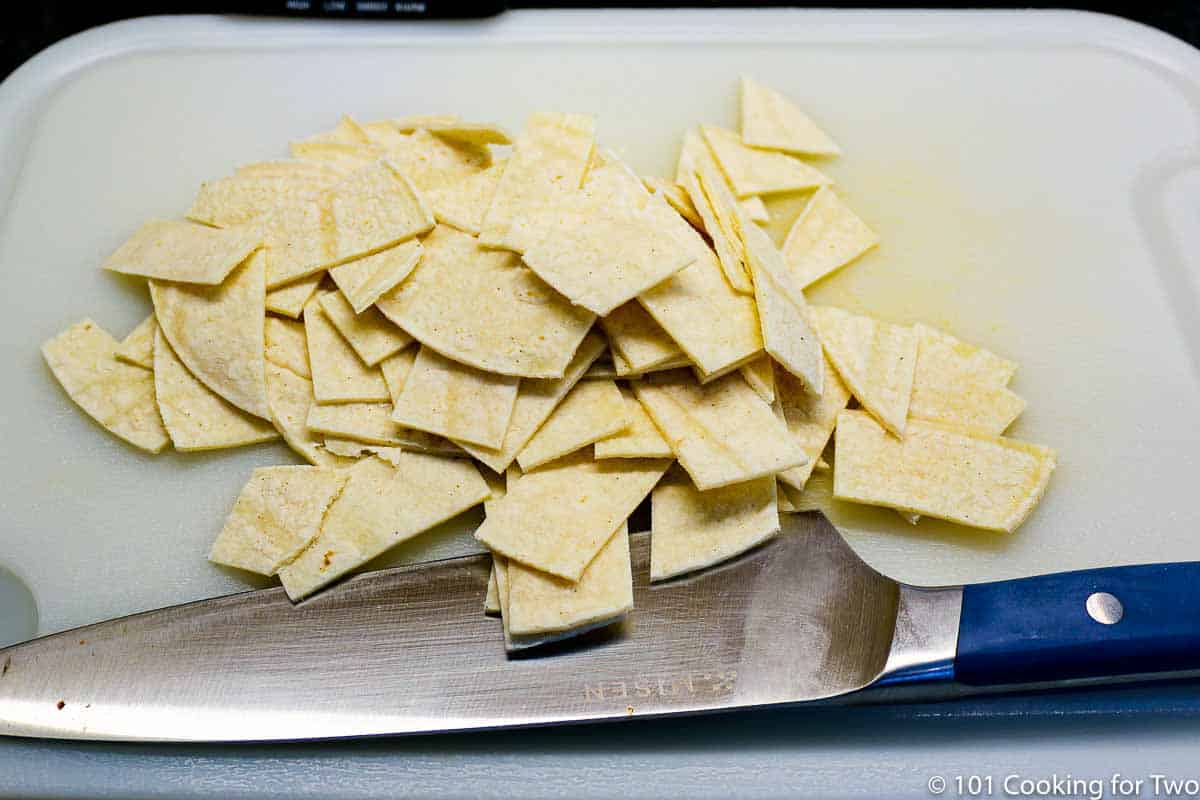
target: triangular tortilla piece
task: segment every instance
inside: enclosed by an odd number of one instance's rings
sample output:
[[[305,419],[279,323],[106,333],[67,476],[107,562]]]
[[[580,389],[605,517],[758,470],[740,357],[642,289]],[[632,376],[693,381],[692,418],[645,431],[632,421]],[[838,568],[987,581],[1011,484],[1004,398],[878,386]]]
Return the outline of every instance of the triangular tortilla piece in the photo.
[[[323,437],[309,430],[306,421],[311,407],[315,404],[311,381],[287,368],[268,361],[266,369],[269,406],[273,423],[290,448],[311,464],[318,466],[344,466],[345,462],[342,458],[326,451],[323,446]]]
[[[90,319],[83,319],[43,344],[41,349],[44,358],[55,377],[72,400],[105,429],[134,446],[151,453],[161,452],[170,441],[159,415],[155,399],[154,377],[152,371],[116,360],[117,341]]]
[[[780,93],[743,76],[741,83],[741,139],[748,146],[799,154],[822,156],[836,156],[842,152],[837,144],[794,104]]]
[[[740,200],[739,205],[742,213],[752,222],[756,224],[766,224],[770,222],[770,214],[761,196],[755,195]]]
[[[595,333],[587,335],[564,371],[563,377],[555,379],[522,379],[502,445],[498,448],[486,448],[464,442],[463,449],[497,473],[512,468],[513,461],[566,395],[577,383],[604,350],[604,339]]]
[[[587,626],[592,627],[613,622],[627,614],[633,607],[632,573],[627,523],[622,523],[575,583],[530,569],[517,562],[508,565],[508,632],[514,638],[548,634],[560,634]]]
[[[908,412],[910,417],[975,430],[993,435],[1000,435],[1024,410],[1025,401],[1006,387],[1016,368],[1016,364],[981,348],[963,342],[950,335],[918,323],[915,327],[919,342],[912,397]]]
[[[687,131],[679,159],[677,180],[687,193],[704,223],[704,229],[711,240],[726,279],[733,288],[742,293],[752,293],[752,287],[735,227],[734,217],[737,200],[730,191],[720,170],[697,131]]]
[[[463,231],[477,235],[482,228],[484,217],[496,192],[502,174],[508,159],[500,159],[484,170],[451,184],[432,187],[426,191],[426,198],[438,222],[450,225]]]
[[[594,460],[590,449],[584,449],[533,472],[524,474],[509,488],[505,498],[476,531],[475,537],[489,548],[533,568],[577,582],[584,570],[620,525],[646,496],[670,464],[670,460],[648,459]]]
[[[777,473],[806,463],[807,457],[772,410],[739,375],[730,375],[700,386],[689,371],[678,370],[649,376],[633,385],[636,395],[699,489],[706,490]]]
[[[625,402],[615,382],[608,381],[581,381],[566,396],[520,453],[517,460],[522,470],[528,471],[620,432],[629,425]]]
[[[154,376],[156,399],[162,420],[175,448],[181,451],[201,451],[237,447],[271,440],[280,436],[269,421],[242,412],[214,393],[192,375],[171,348],[160,329],[156,334],[154,350]]]
[[[351,403],[332,405],[312,405],[305,422],[310,431],[332,437],[347,439],[385,446],[402,446],[404,442],[403,434],[407,431],[391,420],[392,404],[387,402],[379,403]]]
[[[266,310],[298,320],[304,308],[316,292],[324,276],[319,273],[285,285],[267,292],[265,304]]]
[[[628,428],[616,434],[596,442],[594,446],[594,457],[598,459],[619,458],[673,458],[673,452],[631,389],[623,386],[619,388],[624,401],[629,422]]]
[[[625,379],[634,379],[642,377],[646,374],[684,367],[689,367],[693,366],[687,356],[681,353],[656,365],[639,370],[634,368],[623,358],[619,352],[613,351],[611,355],[611,366],[612,372],[603,376],[589,374],[588,378],[603,377],[615,377]]]
[[[741,554],[776,535],[780,529],[775,477],[767,476],[710,491],[699,491],[682,471],[676,467],[653,490],[651,504],[651,547],[650,570],[651,581],[659,581],[715,565]]]
[[[737,133],[711,125],[703,125],[701,129],[704,137],[724,175],[739,199],[755,195],[806,190],[831,184],[831,180],[817,169],[791,156],[782,153],[756,149],[746,146]]]
[[[461,443],[497,448],[503,443],[517,396],[519,379],[481,371],[445,358],[429,347],[422,347],[395,403],[392,419],[407,427],[440,435]]]
[[[154,340],[157,329],[157,320],[152,312],[136,326],[121,342],[115,352],[115,357],[121,361],[148,369],[153,369]]]
[[[838,415],[848,404],[850,392],[828,360],[822,356],[823,390],[820,395],[813,394],[804,383],[783,369],[777,370],[776,377],[777,398],[788,430],[802,448],[809,460],[807,464],[783,471],[778,476],[780,480],[798,489],[804,489],[811,474],[820,464],[820,457],[833,433]]]
[[[304,318],[313,388],[318,403],[383,402],[391,398],[379,367],[367,367],[328,318],[318,300],[314,299],[305,309]]]
[[[290,563],[278,571],[284,588],[292,601],[298,601],[393,547],[481,503],[488,495],[488,487],[470,461],[402,452],[394,465],[371,456],[348,468],[349,479],[340,495],[327,512],[320,535]]]
[[[497,569],[495,563],[496,559],[503,557],[493,556],[493,564],[490,570],[484,602],[484,614],[494,616],[501,614],[501,608],[499,600],[497,580]]]
[[[452,359],[488,372],[525,377],[559,378],[594,321],[594,314],[571,304],[526,267],[510,252],[484,250],[474,237],[447,226],[438,226],[424,241],[424,255],[411,276],[376,303],[382,313],[423,344]]]
[[[426,129],[419,129],[388,146],[386,155],[412,182],[419,192],[424,194],[438,187],[455,183],[488,168],[492,164],[491,153],[488,147],[436,136]]]
[[[785,240],[782,251],[798,286],[802,289],[851,262],[878,244],[878,236],[829,187],[823,187],[812,195],[804,209],[794,222]]]
[[[422,248],[419,240],[413,239],[374,254],[350,261],[330,269],[329,274],[356,314],[363,313],[381,297],[406,278],[416,266],[422,254]]]
[[[765,403],[770,404],[774,403],[776,396],[774,370],[770,357],[764,355],[757,358],[740,368],[740,373],[746,382]]]
[[[811,317],[828,357],[845,383],[861,405],[896,435],[904,436],[917,360],[918,336],[912,327],[894,325],[827,306],[811,306]]]
[[[678,345],[638,302],[631,301],[615,309],[600,320],[614,353],[619,353],[629,371],[639,373],[685,356]]]
[[[243,411],[265,419],[269,417],[263,368],[264,352],[265,260],[261,251],[249,258],[218,286],[205,286],[150,280],[150,291],[159,327],[176,354],[192,374],[217,395]]]
[[[1012,439],[973,434],[927,422],[911,420],[903,440],[891,436],[868,413],[844,410],[839,417],[836,432],[834,475],[834,496],[840,500],[890,507],[912,514],[931,516],[986,530],[1012,532],[1026,519],[1041,498],[1057,461],[1052,449]]]
[[[311,543],[319,533],[327,510],[341,492],[348,478],[346,471],[308,466],[273,466],[256,468],[240,493],[208,555],[211,562],[270,576]]]
[[[166,220],[153,220],[146,223],[111,255],[102,267],[109,271],[158,279],[209,285],[221,284],[232,270],[242,263],[263,244],[263,233],[255,227],[218,229],[186,221]]]
[[[704,231],[704,222],[686,190],[680,184],[664,179],[646,175],[642,180],[646,187],[651,191],[663,197],[671,207],[679,213],[687,222],[700,231]]]
[[[286,368],[305,378],[311,378],[308,356],[306,334],[302,323],[271,316],[265,318],[265,357],[267,361]]]
[[[509,239],[509,229],[519,216],[538,212],[543,208],[554,204],[562,192],[577,190],[582,183],[594,145],[595,120],[591,115],[548,112],[537,112],[528,118],[524,129],[516,141],[484,219],[479,242],[490,247],[503,247],[513,249],[516,245]]]
[[[357,314],[343,295],[339,292],[329,292],[320,297],[319,301],[328,318],[367,366],[374,366],[407,347],[413,340],[410,336],[373,308]]]
[[[816,394],[822,393],[822,351],[820,342],[808,319],[808,304],[802,292],[796,285],[779,251],[766,233],[752,223],[745,222],[742,226],[742,236],[746,246],[747,260],[751,268],[760,325],[766,352],[786,370],[800,379]]]

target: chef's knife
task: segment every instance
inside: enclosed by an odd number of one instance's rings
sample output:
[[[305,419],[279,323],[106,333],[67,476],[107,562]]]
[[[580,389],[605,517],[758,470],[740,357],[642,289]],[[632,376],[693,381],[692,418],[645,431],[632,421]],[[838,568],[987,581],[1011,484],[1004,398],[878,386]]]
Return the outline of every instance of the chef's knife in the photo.
[[[506,656],[500,622],[481,613],[490,558],[474,556],[362,574],[296,606],[278,589],[254,591],[153,611],[76,629],[0,650],[0,733],[25,736],[152,741],[287,740],[427,732],[633,718],[826,700],[947,695],[1021,685],[1176,676],[1200,669],[1200,563],[1109,568],[964,587],[921,589],[894,582],[864,565],[823,515],[788,515],[781,535],[730,564],[659,585],[648,583],[649,536],[632,536],[636,607],[625,622],[532,652]]]

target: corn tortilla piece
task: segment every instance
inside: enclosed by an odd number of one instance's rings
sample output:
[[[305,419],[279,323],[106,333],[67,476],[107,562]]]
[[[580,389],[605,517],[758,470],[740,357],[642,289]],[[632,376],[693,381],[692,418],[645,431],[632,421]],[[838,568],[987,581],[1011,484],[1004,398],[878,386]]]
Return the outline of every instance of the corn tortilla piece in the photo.
[[[156,333],[154,352],[154,378],[156,398],[161,418],[175,449],[186,452],[229,448],[269,441],[280,436],[269,421],[245,413],[218,396],[192,375],[171,348],[161,330]]]
[[[314,394],[318,403],[383,402],[391,399],[379,367],[367,367],[328,318],[318,299],[313,299],[305,309],[304,319]]]
[[[600,321],[614,353],[618,353],[631,371],[642,371],[682,357],[684,353],[675,342],[638,302],[631,301],[615,309]]]
[[[71,399],[92,418],[111,433],[140,449],[157,454],[167,446],[169,438],[160,418],[155,400],[154,377],[152,371],[119,361],[114,356],[119,343],[91,319],[84,319],[44,343],[41,348],[43,356],[55,377]]]
[[[447,139],[465,142],[474,145],[508,145],[512,143],[511,137],[504,128],[496,124],[480,123],[468,123],[455,120],[447,122],[434,122],[423,126],[432,134]]]
[[[424,345],[456,361],[488,372],[523,377],[560,378],[595,319],[592,313],[572,305],[527,268],[512,253],[482,249],[474,237],[447,226],[438,226],[424,241],[424,256],[408,279],[378,301],[378,310]]]
[[[619,376],[612,361],[597,361],[591,365],[581,378],[584,380],[595,380],[614,379],[623,376]]]
[[[367,366],[376,366],[385,359],[409,346],[413,341],[410,336],[372,307],[357,315],[341,292],[329,292],[320,297],[319,301],[329,320]]]
[[[154,341],[157,328],[157,322],[153,313],[144,319],[121,341],[114,354],[118,360],[148,369],[153,369],[153,361]]]
[[[404,429],[391,420],[392,403],[351,403],[332,405],[313,404],[306,419],[306,424],[310,431],[332,437],[385,446],[403,446]]]
[[[479,238],[481,243],[490,247],[515,248],[509,237],[510,229],[517,218],[523,215],[538,213],[544,207],[553,205],[563,193],[578,189],[582,184],[594,145],[595,120],[591,115],[538,112],[528,118],[524,129],[516,141],[484,219]]]
[[[438,223],[447,224],[466,232],[477,235],[482,228],[484,216],[495,194],[500,179],[508,159],[500,159],[484,170],[453,183],[429,188],[426,192],[426,198]]]
[[[670,447],[630,388],[621,386],[619,389],[625,402],[626,413],[629,419],[629,425],[625,430],[594,443],[594,457],[598,459],[621,458],[672,458],[674,454]]]
[[[801,513],[817,511],[828,514],[833,504],[833,470],[826,471],[815,471],[805,485],[804,490],[799,490],[789,484],[780,482],[779,487],[788,498],[796,513]]]
[[[453,457],[464,457],[468,455],[462,446],[441,436],[423,431],[401,428],[398,437],[403,448],[411,452],[416,452]],[[394,406],[397,401],[409,374],[415,362],[420,346],[412,346],[384,360],[380,365]]]
[[[404,451],[399,447],[374,444],[348,439],[344,439],[334,436],[326,435],[321,446],[328,453],[339,457],[356,461],[371,455],[375,455],[393,465],[398,454]]]
[[[264,367],[265,258],[260,250],[249,258],[218,286],[197,285],[150,280],[150,292],[159,328],[176,354],[192,374],[217,395],[247,413],[268,419]]]
[[[649,376],[633,385],[636,395],[698,488],[706,490],[778,473],[806,463],[807,457],[772,410],[739,375],[730,375],[700,386],[688,371],[678,370]]]
[[[820,457],[833,433],[839,413],[847,407],[851,393],[828,360],[822,357],[824,391],[817,396],[799,379],[782,369],[777,370],[776,377],[777,396],[786,426],[794,439],[799,443],[809,460],[807,464],[791,468],[778,474],[779,480],[800,490],[804,488],[812,472],[823,463]]]
[[[321,142],[334,142],[352,144],[365,144],[371,142],[363,128],[348,115],[343,115],[336,126],[331,130],[319,133],[302,141],[316,143]]]
[[[264,243],[262,232],[255,227],[217,229],[187,221],[167,220],[153,220],[146,223],[115,251],[103,265],[104,269],[120,273],[174,281],[211,285],[219,284],[239,265]]]
[[[755,195],[806,190],[831,184],[831,180],[817,169],[787,154],[771,151],[754,149],[745,145],[737,133],[712,125],[705,125],[700,127],[705,140],[712,152],[718,165],[739,199]]]
[[[497,602],[500,610],[506,643],[506,648],[509,638],[507,624],[504,620],[507,610],[509,596],[508,577],[508,559],[497,553],[493,552],[493,573],[496,579],[497,591]]]
[[[663,197],[671,207],[675,210],[690,224],[699,231],[704,231],[704,222],[687,192],[678,183],[657,177],[647,176],[642,179],[646,187],[651,191]]]
[[[471,462],[413,453],[400,453],[395,466],[375,457],[363,459],[348,469],[349,478],[341,494],[328,510],[319,536],[289,564],[278,571],[288,597],[298,601],[393,547],[481,503],[488,495],[488,487]]]
[[[348,478],[346,471],[308,466],[272,466],[256,468],[240,493],[219,535],[213,544],[208,557],[211,562],[270,576],[297,555],[317,537],[328,508],[340,494]]]
[[[490,549],[533,568],[577,582],[584,570],[616,530],[646,496],[671,463],[665,459],[628,459],[595,461],[589,449],[584,449],[533,472],[524,474],[510,486],[504,499],[476,531],[475,538]]]
[[[770,475],[749,481],[707,491],[699,491],[681,470],[677,468],[670,471],[652,493],[650,581],[659,581],[715,565],[737,556],[775,536],[780,530],[776,480]]]
[[[317,466],[344,466],[345,460],[325,450],[323,438],[308,429],[306,422],[310,409],[315,403],[311,381],[287,368],[268,361],[266,365],[268,400],[271,416],[271,420],[290,448],[310,463]]]
[[[810,315],[826,354],[841,378],[862,406],[896,435],[904,436],[917,359],[918,343],[917,333],[910,327],[894,325],[827,306],[811,306]]]
[[[741,101],[740,120],[741,140],[748,146],[797,154],[820,156],[835,156],[841,153],[839,146],[792,102],[778,92],[743,76],[741,83]]]
[[[383,155],[382,149],[374,145],[354,142],[318,141],[299,141],[289,143],[289,151],[293,158],[327,165],[344,172],[348,174],[373,164]]]
[[[265,304],[266,310],[280,314],[293,319],[298,319],[306,306],[316,292],[324,275],[319,273],[285,285],[267,292]]]
[[[610,623],[624,616],[633,608],[632,571],[627,524],[623,521],[583,573],[578,582],[574,583],[528,568],[517,562],[508,565],[508,632],[513,638],[541,634],[554,634]]]
[[[739,369],[741,376],[762,400],[769,405],[775,402],[776,395],[774,369],[770,358],[766,356],[760,356]]]
[[[397,399],[392,419],[404,426],[444,436],[461,444],[472,444],[497,448],[502,445],[513,411],[520,379],[481,371],[445,358],[429,347],[422,347]]]
[[[449,113],[432,113],[428,114],[416,114],[392,119],[387,123],[402,133],[410,133],[419,129],[441,124],[453,124],[460,119],[457,114]],[[366,127],[369,134],[371,127],[369,123]]]
[[[461,445],[468,453],[496,472],[514,469],[513,463],[516,457],[563,399],[577,384],[604,350],[603,338],[592,332],[582,342],[560,379],[521,379],[511,417],[500,448],[489,448],[467,443]]]
[[[726,280],[739,293],[752,293],[752,286],[735,226],[734,217],[737,201],[729,190],[724,178],[699,134],[694,131],[687,131],[680,156],[677,179],[689,196],[704,223],[704,229],[711,239]]]
[[[405,279],[416,266],[422,254],[422,248],[418,240],[413,239],[374,254],[339,265],[329,270],[329,274],[356,314],[365,313],[379,298]]]
[[[497,576],[497,570],[495,564],[495,560],[499,557],[493,556],[493,564],[490,570],[484,602],[484,615],[495,616],[501,614],[501,608],[498,595]]]
[[[993,435],[1000,435],[1024,410],[1025,401],[1006,387],[1016,368],[1015,364],[988,351],[963,342],[950,335],[917,323],[918,351],[909,417],[975,430]]]
[[[267,315],[265,322],[265,360],[288,369],[305,378],[311,378],[308,356],[306,334],[302,323]]]
[[[785,240],[782,251],[798,286],[802,289],[853,261],[878,244],[878,236],[829,187],[822,187],[815,192],[793,224]]]
[[[409,347],[397,353],[382,361],[380,365],[389,394],[393,403],[398,399],[403,388],[404,383],[415,362],[419,345]]]
[[[346,172],[336,166],[318,162],[287,159],[261,162],[253,162],[236,167],[234,177],[279,177],[299,181],[308,181],[330,187],[345,176]]]
[[[423,195],[437,187],[455,183],[484,170],[492,164],[491,152],[488,147],[435,136],[426,129],[419,129],[388,148],[387,155]]]
[[[263,217],[277,207],[315,197],[342,177],[337,172],[327,171],[327,177],[323,178],[268,174],[238,174],[202,183],[190,207],[185,215],[189,220],[214,227],[225,228],[249,225]]]
[[[520,467],[525,472],[625,430],[629,423],[625,403],[615,381],[581,381],[570,391],[516,458]]]
[[[766,224],[770,222],[770,214],[761,196],[755,195],[739,200],[739,206],[741,211],[747,219],[756,224]]]
[[[1024,521],[1041,498],[1057,461],[1051,449],[1008,438],[971,434],[925,421],[911,420],[903,440],[892,437],[868,413],[843,410],[837,422],[834,471],[834,497],[840,500],[885,506],[913,514],[931,516],[974,527],[1011,533]]]
[[[754,284],[754,290],[764,347],[768,355],[817,394],[822,393],[823,359],[821,344],[809,321],[807,300],[796,285],[779,251],[766,232],[744,219],[741,229]]]

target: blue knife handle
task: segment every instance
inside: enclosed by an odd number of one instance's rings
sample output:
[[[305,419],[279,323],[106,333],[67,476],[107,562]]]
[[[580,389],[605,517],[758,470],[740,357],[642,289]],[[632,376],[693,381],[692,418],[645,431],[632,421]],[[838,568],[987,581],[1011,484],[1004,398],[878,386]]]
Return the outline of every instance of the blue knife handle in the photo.
[[[955,674],[964,684],[981,686],[1092,678],[1200,669],[1200,561],[1079,571],[964,587]],[[1120,620],[1110,625],[1098,622],[1089,611],[1088,599],[1098,593],[1107,593],[1118,600],[1117,605],[1102,596],[1091,601],[1097,617],[1111,619],[1119,607]]]

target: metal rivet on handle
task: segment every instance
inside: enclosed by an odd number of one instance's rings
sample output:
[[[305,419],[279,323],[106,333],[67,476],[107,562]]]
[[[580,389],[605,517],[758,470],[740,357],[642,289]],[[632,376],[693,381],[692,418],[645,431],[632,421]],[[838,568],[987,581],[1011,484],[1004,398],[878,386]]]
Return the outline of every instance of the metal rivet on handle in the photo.
[[[1112,625],[1120,622],[1123,617],[1123,605],[1117,597],[1107,592],[1095,592],[1088,597],[1085,605],[1087,612],[1092,619],[1101,624]]]

